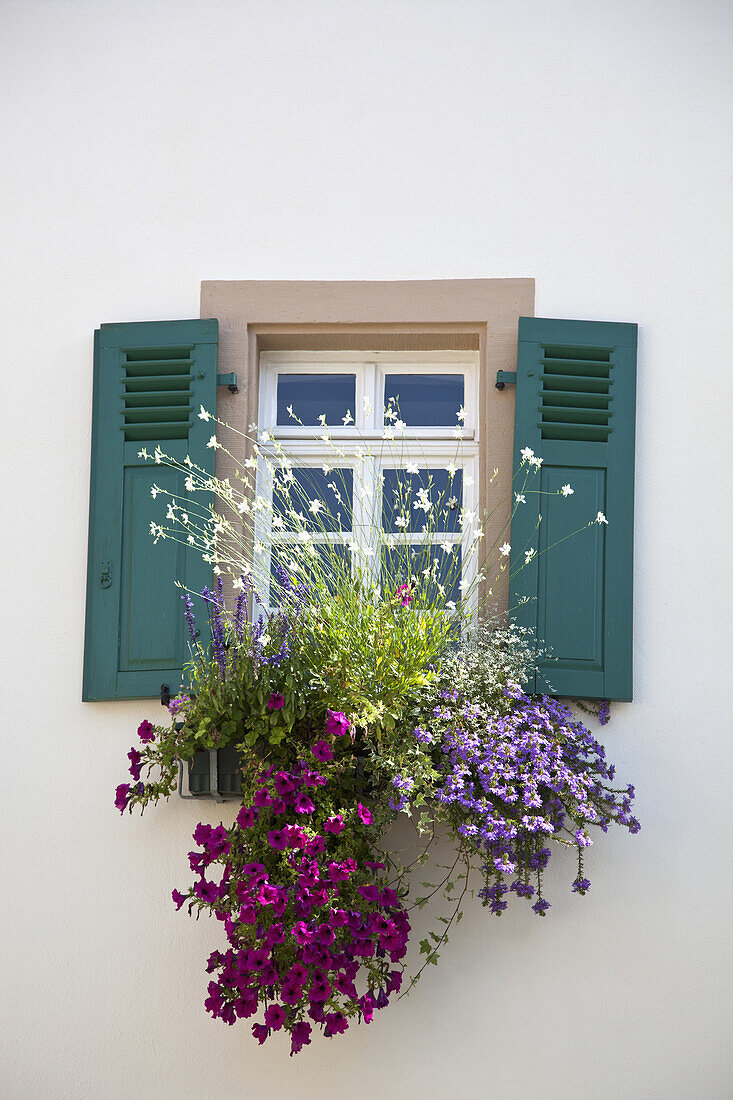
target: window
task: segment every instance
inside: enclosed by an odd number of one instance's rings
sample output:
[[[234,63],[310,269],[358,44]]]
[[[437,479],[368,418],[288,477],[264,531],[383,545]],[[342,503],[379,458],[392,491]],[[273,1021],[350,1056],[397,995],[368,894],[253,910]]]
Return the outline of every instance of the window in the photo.
[[[288,563],[288,549],[297,534],[287,516],[286,497],[302,502],[303,525],[312,537],[317,555],[328,555],[335,568],[353,572],[360,567],[376,580],[387,570],[392,577],[430,570],[434,573],[435,594],[448,605],[459,601],[461,592],[475,588],[476,556],[463,553],[478,517],[478,362],[475,352],[262,352],[260,359],[260,400],[258,424],[283,446],[295,463],[287,485],[261,461],[258,473],[258,493],[272,501],[272,513],[262,510],[254,536],[262,558],[259,573],[265,580],[264,603],[271,608],[276,606],[275,566]],[[470,518],[461,524],[462,508]],[[313,520],[308,513],[309,504],[315,511]]]

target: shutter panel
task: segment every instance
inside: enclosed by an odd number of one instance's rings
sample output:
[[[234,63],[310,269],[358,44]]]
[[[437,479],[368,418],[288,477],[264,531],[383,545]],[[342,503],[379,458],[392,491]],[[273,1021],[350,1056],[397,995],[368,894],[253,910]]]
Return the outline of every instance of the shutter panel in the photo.
[[[532,628],[553,656],[540,667],[530,690],[580,698],[632,699],[632,669],[633,504],[637,325],[629,324],[520,317],[518,350],[514,456],[515,490],[520,492],[525,468],[521,468],[521,449],[528,446],[544,461],[530,487],[550,494],[569,482],[575,493],[570,497],[526,494],[526,504],[518,504],[512,523],[510,604],[516,623]],[[598,510],[606,514],[608,525],[594,525],[560,542],[597,515]],[[538,555],[525,567],[525,550],[536,547]]]
[[[199,466],[214,474],[215,451],[206,446],[213,427],[197,417],[200,405],[214,412],[216,399],[218,321],[212,320],[104,324],[95,334],[91,480],[83,700],[155,697],[166,682],[174,692],[182,681],[182,666],[188,658],[187,632],[177,580],[196,592],[211,581],[211,566],[202,561],[200,554],[166,538],[155,545],[150,533],[150,521],[162,522],[166,507],[165,497],[151,498],[152,483],[185,497],[183,473],[138,457],[143,446],[152,454],[156,445],[181,462],[188,455]]]

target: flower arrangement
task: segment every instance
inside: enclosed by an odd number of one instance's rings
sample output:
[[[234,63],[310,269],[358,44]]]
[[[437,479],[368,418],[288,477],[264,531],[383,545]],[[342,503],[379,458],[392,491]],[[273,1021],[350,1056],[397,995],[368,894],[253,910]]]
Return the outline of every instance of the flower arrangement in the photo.
[[[353,513],[353,483],[331,481],[332,502],[313,497],[289,456],[267,434],[252,442],[250,463],[238,489],[185,463],[187,501],[168,500],[169,527],[153,524],[153,537],[175,537],[202,551],[218,576],[215,588],[200,593],[212,644],[202,645],[192,593],[181,593],[192,651],[186,685],[169,704],[169,724],[140,723],[139,744],[129,751],[131,782],[118,786],[114,803],[122,813],[174,792],[178,766],[202,750],[235,745],[242,758],[242,804],[231,826],[197,824],[189,860],[194,883],[171,896],[179,909],[210,913],[222,924],[227,944],[209,955],[207,1012],[228,1024],[255,1017],[251,1033],[261,1043],[280,1030],[289,1034],[291,1055],[310,1043],[314,1028],[333,1038],[411,990],[427,965],[436,963],[471,889],[492,914],[501,915],[512,892],[542,917],[550,907],[541,885],[554,843],[575,851],[573,893],[589,890],[584,861],[595,829],[605,832],[613,822],[638,832],[631,810],[634,787],[613,788],[614,770],[589,730],[554,698],[528,696],[522,688],[537,656],[531,636],[511,625],[489,624],[478,615],[489,553],[477,562],[482,529],[461,506],[452,474],[438,493],[432,478],[393,487],[394,524],[367,518],[372,542],[359,534]],[[414,821],[423,849],[412,863],[424,864],[439,826],[455,845],[455,863],[426,896],[411,895],[410,870],[390,847],[389,828],[402,813]],[[449,902],[449,913],[420,945],[421,962],[412,977],[405,971],[411,914],[441,890]],[[528,451],[514,508],[527,498],[539,461]],[[449,524],[455,535],[438,557],[431,552]],[[505,569],[509,543],[497,541],[499,572]],[[414,512],[420,513],[420,552],[415,554]],[[477,561],[469,584],[464,579],[472,554]],[[151,460],[174,463],[158,449]],[[270,542],[260,542],[264,515]]]

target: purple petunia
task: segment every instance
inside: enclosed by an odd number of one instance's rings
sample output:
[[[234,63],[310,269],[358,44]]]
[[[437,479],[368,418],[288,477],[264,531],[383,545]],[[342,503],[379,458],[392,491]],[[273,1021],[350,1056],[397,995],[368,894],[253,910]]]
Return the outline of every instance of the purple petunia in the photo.
[[[148,743],[153,741],[155,737],[155,732],[153,724],[149,720],[145,719],[140,724],[137,731],[140,740],[144,743]]]
[[[279,692],[272,692],[266,704],[269,710],[278,710],[283,708],[285,703],[285,699],[283,694]]]
[[[142,758],[140,752],[133,747],[128,754],[130,765],[129,771],[132,778],[136,781],[140,779],[141,765]]]
[[[334,755],[330,745],[325,740],[321,739],[311,749],[313,755],[320,763],[326,763],[332,760]]]
[[[328,709],[327,716],[327,734],[331,737],[343,736],[348,732],[351,727],[351,723],[343,712],[334,712]]]
[[[360,803],[357,803],[357,815],[364,825],[371,825],[373,820],[371,812]]]

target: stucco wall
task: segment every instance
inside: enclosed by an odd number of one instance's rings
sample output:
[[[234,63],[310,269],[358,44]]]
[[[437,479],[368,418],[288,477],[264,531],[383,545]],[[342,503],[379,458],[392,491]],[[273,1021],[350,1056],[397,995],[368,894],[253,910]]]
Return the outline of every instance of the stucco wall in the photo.
[[[18,2],[0,4],[3,182],[2,340],[4,777],[2,787],[3,1022],[0,1091],[7,1098],[238,1097],[278,1100],[353,1097],[713,1098],[731,1095],[730,776],[733,754],[725,649],[729,646],[726,568],[731,533],[724,491],[729,480],[731,303],[730,232],[731,7],[725,2],[486,0],[337,0]],[[200,813],[180,800],[122,820],[111,803],[137,723],[154,708],[137,703],[80,703],[89,463],[92,331],[99,322],[197,316],[201,279],[414,279],[490,276],[535,277],[537,314],[640,322],[636,521],[636,700],[616,707],[604,737],[622,775],[637,783],[641,834],[604,837],[590,857],[593,887],[585,900],[569,895],[569,874],[553,876],[546,920],[516,906],[499,921],[471,908],[443,960],[412,995],[364,1026],[288,1060],[284,1041],[256,1047],[243,1024],[229,1029],[203,1015],[203,962],[217,929],[174,912],[169,891],[187,881],[186,840]]]

